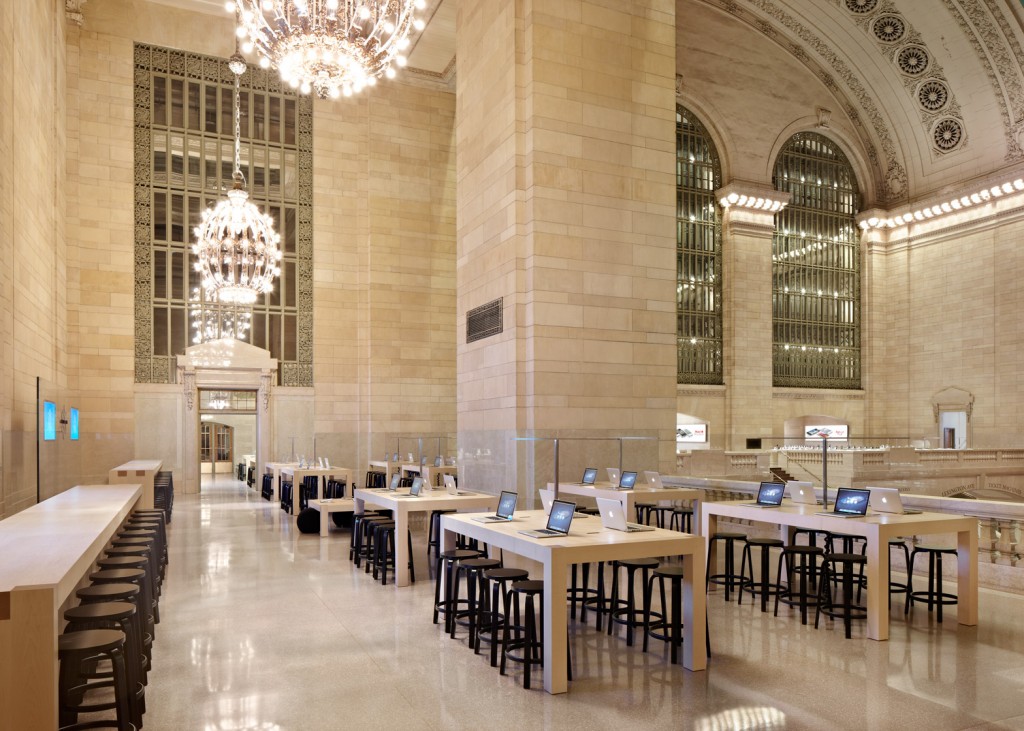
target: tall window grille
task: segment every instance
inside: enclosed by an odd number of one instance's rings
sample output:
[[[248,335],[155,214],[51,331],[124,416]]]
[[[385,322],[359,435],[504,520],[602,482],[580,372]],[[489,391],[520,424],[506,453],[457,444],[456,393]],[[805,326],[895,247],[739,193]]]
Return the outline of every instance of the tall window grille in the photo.
[[[718,155],[706,130],[690,111],[677,105],[676,141],[677,145],[677,374],[679,383],[696,384],[722,384],[721,223],[714,191],[721,186],[721,169]]]
[[[855,220],[859,205],[858,187],[852,167],[842,151],[829,139],[814,133],[797,133],[786,143],[776,162],[773,178],[774,188],[792,193],[790,204],[776,215],[773,243],[773,381],[776,386],[832,388],[861,388],[860,326],[860,246]]]
[[[202,291],[191,248],[202,211],[216,204],[232,186],[234,133],[233,76],[222,59],[136,43],[135,50],[135,205],[136,381],[142,383],[173,382],[176,358],[191,344],[220,337],[237,337],[269,351],[279,362],[279,384],[289,386],[312,386],[312,101],[283,86],[276,74],[252,67],[242,76],[240,94],[241,166],[252,202],[274,218],[275,229],[281,236],[281,275],[272,293],[261,295],[251,309],[208,302]]]

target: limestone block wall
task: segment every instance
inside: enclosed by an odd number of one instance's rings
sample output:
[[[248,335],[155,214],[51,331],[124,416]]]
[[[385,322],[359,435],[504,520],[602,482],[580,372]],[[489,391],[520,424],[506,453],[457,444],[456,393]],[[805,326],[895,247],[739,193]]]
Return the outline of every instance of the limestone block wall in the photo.
[[[359,95],[314,106],[314,208],[315,270],[314,335],[317,439],[330,447],[331,461],[356,467],[361,475],[370,454],[380,458],[387,434],[445,435],[455,430],[455,256],[454,95],[445,88],[383,82]]]
[[[65,194],[59,182],[65,177],[65,134],[64,3],[53,0],[27,4],[5,3],[0,9],[0,112],[0,263],[0,424],[0,517],[14,513],[36,502],[36,378],[62,388],[67,385],[66,256],[64,219]]]
[[[969,446],[983,448],[1019,446],[1021,434],[1019,413],[1024,405],[1024,390],[1019,375],[1024,349],[1024,300],[1019,283],[1024,269],[1024,254],[1018,245],[1024,230],[1024,217],[1012,210],[907,238],[901,235],[873,254],[880,276],[871,284],[878,296],[875,302],[877,317],[888,323],[884,346],[870,366],[879,379],[869,395],[874,416],[870,429],[888,432],[897,431],[917,436],[937,437],[938,431],[930,397],[947,386],[956,386],[974,394]]]

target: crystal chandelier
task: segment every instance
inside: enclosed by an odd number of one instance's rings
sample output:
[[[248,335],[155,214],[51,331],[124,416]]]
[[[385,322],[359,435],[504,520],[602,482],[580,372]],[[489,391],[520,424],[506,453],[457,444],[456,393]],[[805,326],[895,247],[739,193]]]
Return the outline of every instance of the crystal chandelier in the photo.
[[[233,188],[227,192],[227,200],[222,200],[212,209],[203,212],[201,222],[194,230],[196,241],[192,249],[197,258],[195,269],[202,277],[202,285],[209,299],[216,302],[249,305],[255,303],[258,295],[272,292],[274,279],[280,274],[279,262],[282,256],[279,246],[280,237],[274,230],[272,217],[261,213],[248,198],[240,162],[240,117],[239,94],[240,77],[246,70],[246,63],[237,50],[228,63],[234,76],[234,163]]]
[[[209,408],[218,410],[222,410],[226,409],[231,405],[227,394],[223,392],[217,392],[212,394],[208,404]]]
[[[200,288],[194,288],[189,299],[188,308],[191,321],[193,345],[223,338],[232,338],[247,341],[251,327],[252,317],[251,310],[241,305],[202,302]]]
[[[415,11],[425,8],[425,0],[229,0],[224,6],[238,18],[237,36],[246,40],[242,48],[247,52],[257,49],[262,67],[276,66],[285,82],[304,93],[314,91],[319,98],[347,96],[373,85],[382,74],[393,79],[396,73],[391,63],[403,68],[408,61],[402,53],[411,45],[408,36],[411,27],[422,31],[425,22],[415,17]]]

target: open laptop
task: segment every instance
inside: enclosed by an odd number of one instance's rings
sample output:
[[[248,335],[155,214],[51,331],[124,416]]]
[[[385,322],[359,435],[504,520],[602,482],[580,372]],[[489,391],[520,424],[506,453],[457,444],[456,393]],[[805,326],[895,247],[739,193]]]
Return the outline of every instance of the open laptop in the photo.
[[[634,489],[638,473],[630,471],[623,471],[618,486],[619,489]]]
[[[466,491],[460,491],[457,489],[454,476],[445,474],[443,478],[444,485],[448,494],[451,495],[473,495],[474,493]]]
[[[498,522],[507,522],[512,520],[517,502],[517,492],[503,491],[500,493],[499,502],[495,514],[486,516],[473,517],[472,520],[483,523]]]
[[[595,485],[598,470],[595,468],[586,467],[581,480],[578,484],[583,485]]]
[[[812,483],[808,481],[787,481],[788,495],[793,502],[799,504],[804,504],[815,505],[820,503],[816,496]]]
[[[871,487],[870,490],[870,507],[876,512],[880,513],[903,514],[912,515],[917,514],[921,514],[921,510],[908,509],[903,506],[902,500],[898,488],[891,488]]]
[[[575,511],[575,504],[567,501],[553,500],[546,527],[543,529],[518,531],[521,534],[536,538],[547,538],[567,536],[570,528]]]
[[[625,518],[625,511],[622,505],[618,500],[603,498],[596,498],[603,526],[610,529],[627,532],[653,531],[653,527],[645,526],[640,524],[628,523]]]
[[[862,517],[866,515],[870,497],[870,491],[866,489],[839,487],[837,491],[832,511],[826,511],[815,513],[819,515],[846,518]]]
[[[781,505],[785,492],[786,484],[773,482],[761,482],[759,488],[756,502],[742,504],[745,506],[761,508],[775,508]]]
[[[645,471],[644,476],[648,487],[654,489],[663,489],[664,487],[660,474],[655,471]]]
[[[417,498],[420,496],[423,486],[423,480],[419,477],[415,477],[409,491],[410,493],[397,495],[400,498],[406,498],[413,497]]]
[[[397,491],[401,477],[400,473],[396,472],[392,474],[391,482],[387,488],[387,490],[392,491]]]
[[[620,470],[616,468],[606,468],[609,480],[612,485],[619,485],[620,479]]]
[[[540,496],[545,514],[550,515],[551,506],[554,500],[554,491],[550,489],[541,489],[537,489]],[[578,519],[582,519],[590,517],[585,513],[580,513],[575,517]]]

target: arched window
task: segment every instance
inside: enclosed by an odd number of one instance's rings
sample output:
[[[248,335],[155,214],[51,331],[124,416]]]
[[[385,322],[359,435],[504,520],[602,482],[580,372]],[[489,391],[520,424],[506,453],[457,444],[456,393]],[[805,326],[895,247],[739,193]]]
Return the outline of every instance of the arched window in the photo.
[[[773,177],[774,188],[791,193],[790,204],[776,215],[773,243],[773,381],[776,386],[832,388],[860,388],[860,246],[855,220],[859,205],[857,182],[850,162],[834,142],[816,133],[797,133],[785,144],[776,161]]]
[[[718,155],[706,130],[690,111],[677,105],[677,182],[677,374],[679,383],[700,384],[722,384],[721,223],[714,191],[721,186],[721,169]]]

